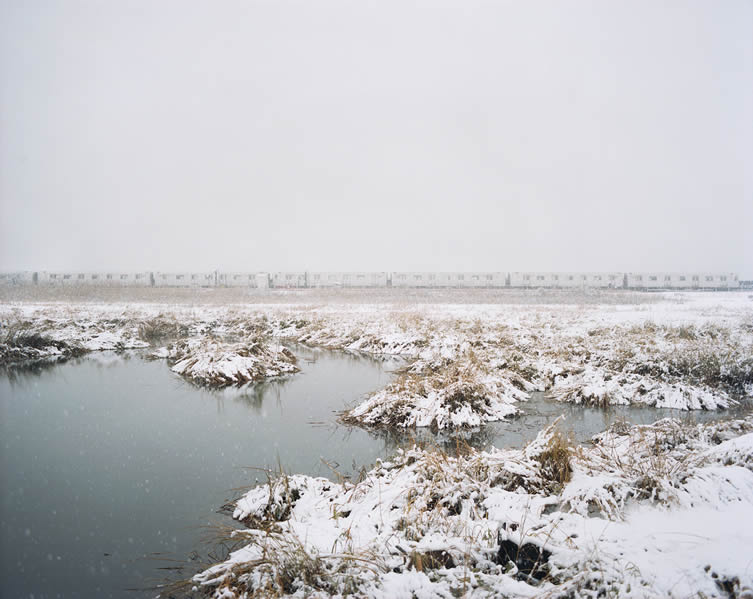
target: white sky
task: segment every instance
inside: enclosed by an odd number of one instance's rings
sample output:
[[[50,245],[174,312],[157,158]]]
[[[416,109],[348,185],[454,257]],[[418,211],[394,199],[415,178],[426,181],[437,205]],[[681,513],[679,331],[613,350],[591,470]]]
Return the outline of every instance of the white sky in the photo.
[[[459,270],[732,270],[753,278],[753,0],[509,1],[329,1],[72,1],[4,0],[0,5],[0,269]]]

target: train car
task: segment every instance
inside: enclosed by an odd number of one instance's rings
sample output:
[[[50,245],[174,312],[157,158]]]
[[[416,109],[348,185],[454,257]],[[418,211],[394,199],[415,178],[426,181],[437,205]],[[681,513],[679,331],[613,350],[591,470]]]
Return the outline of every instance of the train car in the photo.
[[[512,272],[510,276],[510,287],[523,288],[622,288],[624,284],[624,274],[617,272]]]
[[[340,272],[327,272],[315,271],[308,273],[307,282],[309,287],[316,288],[321,288],[328,287],[333,288],[340,287],[363,288],[370,288],[387,287],[388,281],[388,272],[370,272],[362,271]]]
[[[686,289],[690,290],[697,289],[738,289],[740,285],[738,277],[735,273],[689,272],[674,273],[661,272],[650,272],[646,273],[627,273],[627,286],[632,289]]]
[[[473,273],[461,272],[455,272],[453,273],[448,273],[448,281],[450,286],[458,288],[469,288],[473,286],[473,278],[472,280]]]
[[[121,287],[147,287],[152,285],[152,277],[150,272],[79,272],[54,272],[43,271],[36,273],[36,280],[38,285],[64,286],[98,286]]]
[[[345,287],[368,288],[387,287],[387,272],[347,272],[342,274],[342,285]]]
[[[706,272],[693,275],[697,278],[693,282],[697,284],[699,289],[739,289],[740,286],[738,276],[734,273],[715,273]]]
[[[403,288],[424,288],[437,286],[436,281],[436,273],[424,272],[393,272],[391,276],[392,287]]]
[[[232,287],[257,288],[257,273],[241,272],[217,272],[217,285],[223,287]]]
[[[270,274],[270,286],[276,288],[303,288],[307,287],[307,272],[274,272]]]
[[[465,287],[480,288],[485,288],[504,287],[506,283],[506,273],[496,272],[470,272],[465,274],[464,280],[465,282]]]
[[[154,287],[212,287],[216,286],[216,272],[156,272],[154,275]]]
[[[338,287],[342,286],[342,273],[324,272],[310,272],[308,275],[308,286],[312,288]]]
[[[678,273],[672,273],[665,275],[669,288],[674,289],[690,289],[697,288],[700,280],[698,273],[682,272]]]
[[[627,273],[627,287],[631,289],[641,289],[658,288],[658,277],[653,273],[636,272],[638,273],[629,272],[631,273]]]
[[[545,273],[527,272],[511,272],[509,275],[510,286],[516,288],[523,288],[542,287],[546,286],[546,279],[547,275]]]
[[[587,280],[587,285],[585,286],[596,288],[624,288],[624,274],[619,272],[593,272],[591,273],[585,273]]]
[[[552,273],[554,287],[563,288],[584,288],[588,283],[588,275],[576,272],[562,272],[558,273]]]
[[[393,272],[391,276],[392,286],[404,288],[448,288],[472,286],[472,276],[476,273],[443,272],[412,271],[408,272]]]

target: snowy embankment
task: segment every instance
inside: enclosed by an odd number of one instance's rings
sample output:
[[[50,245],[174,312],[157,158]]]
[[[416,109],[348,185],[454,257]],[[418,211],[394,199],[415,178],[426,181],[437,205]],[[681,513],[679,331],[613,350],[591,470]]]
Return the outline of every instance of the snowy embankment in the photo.
[[[65,359],[83,353],[83,349],[79,346],[73,345],[34,333],[14,332],[8,334],[0,344],[0,365],[14,365],[26,362],[36,362],[42,360],[50,360]]]
[[[750,551],[753,539],[753,418],[691,427],[668,419],[649,426],[616,425],[594,439],[593,447],[573,447],[553,424],[522,450],[499,450],[456,457],[416,448],[399,452],[388,461],[380,462],[359,481],[337,483],[321,478],[282,475],[249,492],[236,503],[234,517],[248,528],[234,532],[234,541],[246,544],[225,560],[193,578],[196,590],[223,599],[261,595],[303,597],[341,595],[400,598],[422,596],[597,597],[742,596],[753,591]]]
[[[86,314],[80,314],[76,317],[62,317],[57,314],[52,318],[49,313],[35,319],[11,318],[4,318],[0,330],[0,365],[18,365],[28,362],[43,360],[64,360],[91,352],[109,350],[121,350],[148,347],[148,343],[138,337],[138,328],[131,323],[114,320],[93,320]]]

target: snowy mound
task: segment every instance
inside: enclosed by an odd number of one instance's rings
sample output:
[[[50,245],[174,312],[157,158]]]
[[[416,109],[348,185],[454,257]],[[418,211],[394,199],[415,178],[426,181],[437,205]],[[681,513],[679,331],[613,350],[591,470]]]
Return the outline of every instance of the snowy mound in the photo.
[[[437,372],[422,374],[409,372],[373,395],[343,417],[344,422],[370,426],[427,427],[438,430],[478,426],[488,422],[501,420],[514,414],[518,411],[514,404],[528,399],[528,394],[520,389],[507,377],[502,374],[468,361],[460,361],[444,366]]]
[[[194,340],[179,343],[168,350],[167,356],[172,365],[172,371],[198,384],[216,387],[223,387],[260,381],[269,378],[298,372],[295,356],[284,347],[273,347],[260,341],[251,343],[225,344],[219,342]]]

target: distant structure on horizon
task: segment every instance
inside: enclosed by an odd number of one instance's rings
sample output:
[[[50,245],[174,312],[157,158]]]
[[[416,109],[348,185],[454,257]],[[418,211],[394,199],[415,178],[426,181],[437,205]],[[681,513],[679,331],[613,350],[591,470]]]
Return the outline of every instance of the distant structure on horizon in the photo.
[[[434,272],[226,272],[222,271],[202,272],[70,272],[26,271],[13,273],[0,273],[0,285],[152,287],[163,288],[196,287],[220,288],[227,287],[256,289],[349,288],[527,288],[571,289],[584,288],[649,290],[674,289],[739,289],[741,284],[736,273],[700,272],[634,272]]]

